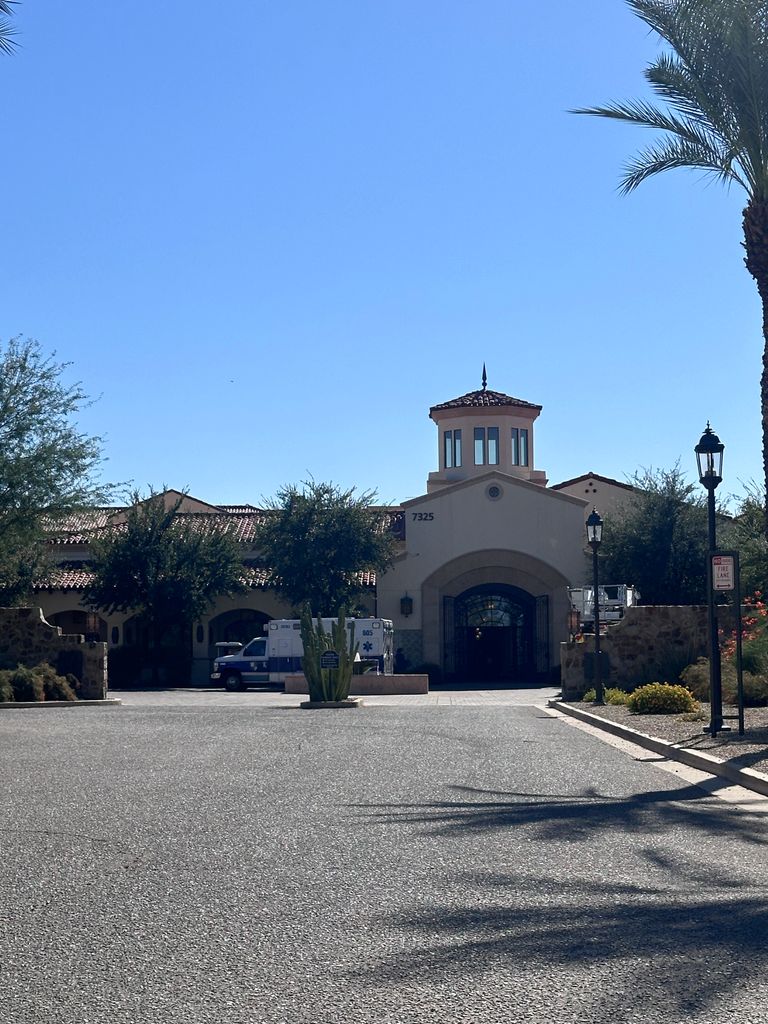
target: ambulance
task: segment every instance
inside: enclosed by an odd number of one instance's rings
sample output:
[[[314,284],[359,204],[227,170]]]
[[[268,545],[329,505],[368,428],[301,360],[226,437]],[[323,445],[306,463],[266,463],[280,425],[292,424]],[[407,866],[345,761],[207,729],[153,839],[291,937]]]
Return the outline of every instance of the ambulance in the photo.
[[[213,685],[219,685],[230,691],[242,691],[253,685],[279,685],[284,683],[286,675],[301,672],[302,646],[299,619],[276,619],[266,623],[264,636],[254,638],[235,652],[217,657],[210,677]],[[369,663],[371,671],[388,675],[394,672],[394,632],[392,620],[378,618],[346,619],[348,634],[354,628],[354,641],[358,648],[359,661]],[[335,618],[322,618],[322,624],[329,635]]]

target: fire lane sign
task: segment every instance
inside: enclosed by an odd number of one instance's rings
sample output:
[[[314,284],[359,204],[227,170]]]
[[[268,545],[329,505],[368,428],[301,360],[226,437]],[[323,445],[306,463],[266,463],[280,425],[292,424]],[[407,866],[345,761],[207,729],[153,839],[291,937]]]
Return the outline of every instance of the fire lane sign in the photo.
[[[712,586],[715,591],[730,591],[735,589],[735,560],[733,555],[712,555]]]

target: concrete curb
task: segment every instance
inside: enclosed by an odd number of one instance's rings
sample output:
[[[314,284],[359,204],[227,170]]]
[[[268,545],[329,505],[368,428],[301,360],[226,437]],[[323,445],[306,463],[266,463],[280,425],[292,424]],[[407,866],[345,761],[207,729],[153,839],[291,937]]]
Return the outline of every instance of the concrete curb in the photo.
[[[77,708],[97,706],[118,706],[122,704],[121,698],[105,698],[107,699],[68,701],[15,702],[0,702],[0,712],[6,710],[33,708]]]
[[[738,785],[768,796],[768,776],[749,768],[740,768],[710,755],[687,748],[678,746],[645,734],[631,728],[574,707],[556,700],[549,700],[548,707],[602,730],[651,750],[670,760],[677,761],[710,774],[724,778],[734,785]]]

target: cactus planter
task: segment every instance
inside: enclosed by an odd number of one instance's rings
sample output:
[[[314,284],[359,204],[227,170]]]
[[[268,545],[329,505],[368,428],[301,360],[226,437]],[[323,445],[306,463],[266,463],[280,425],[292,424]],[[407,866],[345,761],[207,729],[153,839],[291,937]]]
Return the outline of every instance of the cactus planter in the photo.
[[[347,636],[345,608],[340,608],[337,623],[332,623],[330,634],[325,630],[320,616],[313,622],[310,608],[306,604],[302,610],[300,625],[303,648],[302,666],[308,686],[309,700],[302,703],[301,708],[330,707],[359,707],[359,700],[349,698],[354,663],[358,648],[354,635],[354,621]],[[323,656],[334,651],[338,658],[338,668],[322,667]]]

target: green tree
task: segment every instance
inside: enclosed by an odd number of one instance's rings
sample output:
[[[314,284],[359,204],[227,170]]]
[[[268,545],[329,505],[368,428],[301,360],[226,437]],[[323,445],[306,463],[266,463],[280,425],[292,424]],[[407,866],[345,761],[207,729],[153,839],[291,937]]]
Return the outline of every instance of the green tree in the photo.
[[[725,184],[735,183],[747,193],[747,203],[742,216],[747,269],[756,282],[762,303],[764,344],[761,390],[764,478],[768,488],[768,11],[765,0],[627,0],[628,7],[669,45],[645,71],[646,78],[662,105],[641,99],[575,111],[628,122],[660,131],[663,136],[632,159],[621,182],[622,192],[629,193],[648,177],[673,168],[691,168],[703,171]],[[768,536],[768,517],[763,524]]]
[[[103,538],[94,542],[92,567],[95,577],[86,598],[89,604],[110,614],[117,612],[135,612],[142,627],[142,643],[153,665],[157,665],[157,652],[165,644],[182,645],[189,649],[192,623],[206,612],[218,596],[232,594],[242,590],[242,556],[236,541],[226,530],[226,522],[205,514],[186,514],[179,511],[184,496],[169,501],[165,493],[152,491],[144,500],[138,492],[131,494],[131,504],[122,516],[117,516]]]
[[[12,53],[16,45],[14,37],[16,32],[10,19],[14,12],[13,8],[16,4],[18,0],[0,0],[0,51],[8,54]]]
[[[266,503],[267,515],[256,539],[264,562],[272,571],[270,585],[298,610],[307,602],[316,616],[334,614],[342,606],[353,608],[364,591],[362,574],[367,571],[382,572],[392,564],[394,543],[382,510],[374,506],[375,492],[356,493],[356,488],[345,490],[331,483],[321,483],[311,480],[299,486],[288,485],[281,488],[274,499]]]
[[[739,500],[735,516],[724,539],[723,547],[731,547],[739,551],[741,591],[743,597],[751,595],[758,591],[764,595],[768,595],[768,545],[763,528],[763,523],[765,504],[765,495],[759,486],[751,485]]]
[[[639,588],[642,604],[703,604],[706,600],[706,571],[708,544],[706,504],[699,487],[685,481],[678,465],[669,470],[644,470],[629,480],[635,490],[621,511],[605,518],[601,555],[604,565],[600,576],[605,582],[631,584]]]
[[[45,355],[37,341],[15,338],[0,347],[0,604],[14,603],[25,595],[33,578],[42,571],[45,561],[45,533],[61,515],[109,500],[110,488],[96,482],[98,471],[103,461],[100,438],[79,432],[74,417],[90,403],[80,384],[68,384],[62,379],[69,365]]]

